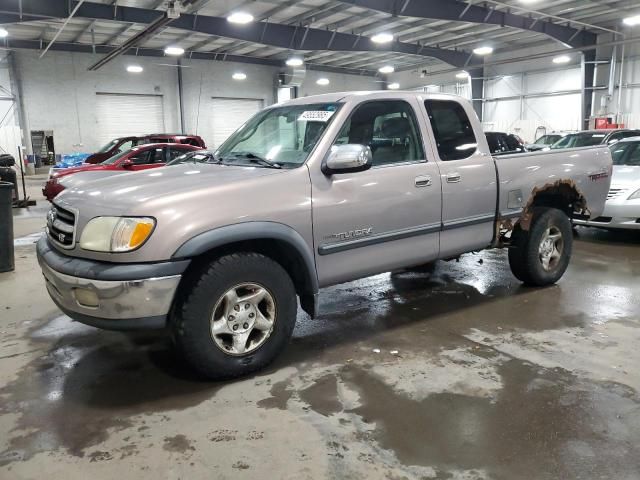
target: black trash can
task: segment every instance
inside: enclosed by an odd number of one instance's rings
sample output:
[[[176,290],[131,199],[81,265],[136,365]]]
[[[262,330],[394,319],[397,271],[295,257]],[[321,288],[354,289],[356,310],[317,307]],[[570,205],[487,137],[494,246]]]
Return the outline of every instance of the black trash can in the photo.
[[[12,193],[14,187],[12,183],[4,182],[0,182],[0,272],[14,271],[15,267],[13,236],[13,220],[12,207],[13,197]]]
[[[13,196],[12,194],[13,201],[18,201],[18,190],[17,175],[16,171],[8,167],[4,167],[0,166],[0,182],[7,182],[12,183],[13,187]]]

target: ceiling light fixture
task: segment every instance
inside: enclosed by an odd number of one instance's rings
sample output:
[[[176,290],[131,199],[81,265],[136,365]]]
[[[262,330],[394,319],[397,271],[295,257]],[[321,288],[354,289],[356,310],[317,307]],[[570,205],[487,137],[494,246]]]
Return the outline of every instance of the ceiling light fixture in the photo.
[[[302,59],[298,57],[292,57],[288,59],[285,61],[286,65],[293,67],[302,66],[304,62],[303,59]]]
[[[1,28],[0,26],[0,38],[5,38],[7,37],[9,33],[8,32],[5,28]]]
[[[465,71],[463,71],[456,74],[456,77],[460,79],[466,79],[470,77],[469,73]]]
[[[247,77],[245,73],[241,72],[237,72],[233,74],[232,77],[235,80],[245,80]]]
[[[375,43],[382,44],[388,43],[392,42],[394,38],[392,34],[388,33],[379,33],[377,34],[376,34],[371,37],[371,41]]]
[[[473,50],[473,53],[477,55],[488,55],[492,53],[493,53],[494,49],[492,47],[488,46],[483,46],[477,48]]]
[[[400,88],[400,87],[399,83],[395,82],[387,85],[387,88],[391,90],[396,90]]]
[[[183,55],[185,51],[182,47],[174,46],[169,46],[164,49],[164,53],[168,55],[177,56]]]
[[[570,57],[566,55],[563,55],[553,58],[553,63],[557,64],[561,64],[568,63],[571,61],[571,57]]]
[[[395,69],[393,66],[388,65],[386,66],[381,67],[377,70],[381,73],[386,74],[394,73]]]
[[[325,78],[319,78],[316,82],[318,85],[323,86],[329,85],[330,82],[329,79]]]
[[[138,65],[130,65],[125,69],[130,73],[140,73],[143,71],[143,67],[142,67]]]
[[[640,15],[637,15],[629,17],[623,19],[623,23],[628,26],[636,26],[640,25]]]
[[[227,17],[227,21],[231,23],[240,24],[242,25],[250,23],[254,20],[254,16],[249,13],[239,11],[241,12],[235,12],[231,14]]]

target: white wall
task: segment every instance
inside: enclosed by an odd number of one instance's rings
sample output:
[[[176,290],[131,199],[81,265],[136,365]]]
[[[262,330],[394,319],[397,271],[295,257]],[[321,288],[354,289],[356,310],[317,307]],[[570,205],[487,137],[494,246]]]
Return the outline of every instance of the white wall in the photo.
[[[43,59],[39,59],[39,52],[19,49],[16,53],[16,67],[21,78],[27,125],[30,130],[53,130],[57,153],[90,152],[100,147],[97,132],[97,119],[95,113],[96,93],[162,94],[166,131],[180,132],[180,121],[177,72],[174,59],[125,56],[118,57],[94,73],[86,69],[102,55],[62,52],[48,52]],[[187,133],[201,134],[207,143],[211,143],[212,97],[254,98],[263,100],[265,106],[274,103],[279,68],[268,66],[226,62],[183,59],[184,126]],[[339,91],[380,89],[380,84],[372,78],[308,70],[306,79],[299,91],[299,96]],[[145,70],[140,74],[126,73],[126,66],[133,63],[141,65]],[[247,76],[246,80],[236,81],[230,77],[235,71],[243,71]],[[321,77],[331,80],[328,86],[319,86],[314,82]],[[2,85],[2,69],[0,64],[0,85]]]

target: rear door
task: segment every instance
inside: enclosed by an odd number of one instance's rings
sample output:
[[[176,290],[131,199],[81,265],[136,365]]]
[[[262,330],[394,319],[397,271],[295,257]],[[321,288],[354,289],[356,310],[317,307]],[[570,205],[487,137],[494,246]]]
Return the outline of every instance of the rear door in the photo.
[[[368,171],[328,175],[314,172],[313,185],[313,210],[314,240],[319,281],[322,286],[343,282],[396,268],[428,262],[438,257],[441,204],[438,166],[435,161],[427,161],[422,134],[426,128],[424,118],[416,114],[417,102],[414,97],[409,100],[400,99],[369,100],[357,105],[343,125],[333,144],[358,144],[371,146],[373,154],[373,166]]]
[[[443,230],[440,241],[440,256],[445,257],[483,248],[489,245],[493,238],[493,233],[498,191],[494,158],[478,149],[478,141],[471,122],[472,110],[467,111],[462,104],[454,100],[442,99],[428,99],[423,102],[431,126],[430,133],[435,155],[440,159],[439,165],[442,189],[442,216]]]

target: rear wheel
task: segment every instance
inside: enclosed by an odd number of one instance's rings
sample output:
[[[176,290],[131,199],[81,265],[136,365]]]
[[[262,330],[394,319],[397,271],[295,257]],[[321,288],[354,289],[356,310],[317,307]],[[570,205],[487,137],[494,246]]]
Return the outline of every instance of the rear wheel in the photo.
[[[512,235],[512,245],[509,251],[509,262],[513,275],[526,284],[534,286],[546,286],[557,282],[564,274],[571,258],[573,237],[571,223],[566,214],[560,210],[552,208],[537,208],[534,212],[532,223],[527,233],[517,226]]]
[[[297,309],[296,292],[289,275],[278,263],[267,257],[256,253],[238,253],[224,256],[212,262],[200,277],[192,283],[177,309],[172,322],[174,340],[182,354],[191,366],[208,378],[217,379],[241,376],[264,367],[270,363],[286,345],[291,336],[295,324]]]

